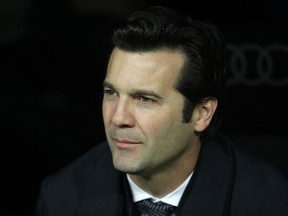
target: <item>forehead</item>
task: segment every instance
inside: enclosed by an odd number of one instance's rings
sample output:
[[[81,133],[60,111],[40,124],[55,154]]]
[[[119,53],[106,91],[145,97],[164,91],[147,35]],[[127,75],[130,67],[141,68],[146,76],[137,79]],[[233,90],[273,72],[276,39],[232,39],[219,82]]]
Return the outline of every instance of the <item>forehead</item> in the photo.
[[[105,80],[109,82],[114,82],[111,84],[118,84],[125,83],[125,85],[142,85],[140,86],[147,85],[166,85],[173,86],[178,77],[184,63],[185,56],[181,52],[177,52],[169,50],[163,50],[147,52],[131,52],[125,51],[115,48],[111,54],[107,70],[106,78]]]

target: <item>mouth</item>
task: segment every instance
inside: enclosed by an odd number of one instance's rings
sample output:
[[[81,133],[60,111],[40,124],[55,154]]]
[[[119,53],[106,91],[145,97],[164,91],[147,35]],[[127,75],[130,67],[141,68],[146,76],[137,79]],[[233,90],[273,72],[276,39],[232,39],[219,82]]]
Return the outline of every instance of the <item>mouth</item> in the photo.
[[[125,149],[134,147],[139,145],[140,143],[141,145],[141,142],[129,140],[121,139],[114,138],[116,139],[113,139],[117,147],[121,149]]]

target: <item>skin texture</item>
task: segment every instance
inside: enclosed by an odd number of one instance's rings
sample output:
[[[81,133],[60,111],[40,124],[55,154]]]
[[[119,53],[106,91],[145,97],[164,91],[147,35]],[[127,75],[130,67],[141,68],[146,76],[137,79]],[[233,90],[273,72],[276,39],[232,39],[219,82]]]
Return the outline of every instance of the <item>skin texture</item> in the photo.
[[[160,198],[166,195],[178,187],[191,173],[195,166],[201,144],[199,138],[194,133],[194,131],[202,131],[207,127],[217,106],[217,100],[210,100],[196,107],[192,115],[192,121],[188,123],[183,123],[182,111],[184,102],[184,97],[175,90],[174,86],[185,59],[185,56],[178,52],[163,50],[142,53],[128,52],[115,48],[111,54],[104,83],[104,93],[102,109],[105,129],[108,142],[112,153],[114,165],[116,169],[129,174],[131,178],[139,187],[155,196]]]

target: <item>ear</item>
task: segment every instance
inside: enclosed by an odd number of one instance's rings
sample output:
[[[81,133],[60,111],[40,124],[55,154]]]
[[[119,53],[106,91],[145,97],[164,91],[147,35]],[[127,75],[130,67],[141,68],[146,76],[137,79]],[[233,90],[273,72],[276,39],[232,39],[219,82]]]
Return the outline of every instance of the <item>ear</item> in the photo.
[[[215,112],[218,103],[216,98],[210,98],[206,100],[197,105],[194,110],[193,113],[194,129],[195,131],[200,132],[204,131],[209,125]]]

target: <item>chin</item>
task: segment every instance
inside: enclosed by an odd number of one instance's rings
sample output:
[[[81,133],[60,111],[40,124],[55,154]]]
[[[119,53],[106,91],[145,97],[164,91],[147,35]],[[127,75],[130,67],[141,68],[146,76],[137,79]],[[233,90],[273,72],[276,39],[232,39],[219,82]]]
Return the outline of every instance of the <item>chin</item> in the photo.
[[[135,168],[135,164],[132,166],[130,165],[134,163],[132,162],[131,162],[128,164],[126,164],[114,162],[114,165],[115,169],[121,172],[130,174],[135,175],[139,173],[139,170],[136,166]]]

